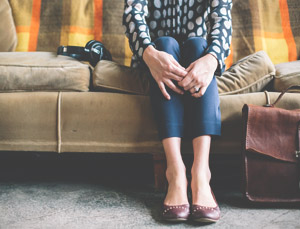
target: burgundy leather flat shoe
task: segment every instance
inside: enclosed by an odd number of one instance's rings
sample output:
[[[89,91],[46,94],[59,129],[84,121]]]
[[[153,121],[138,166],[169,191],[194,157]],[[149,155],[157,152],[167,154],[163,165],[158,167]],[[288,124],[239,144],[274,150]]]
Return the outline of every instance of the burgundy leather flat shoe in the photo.
[[[191,217],[194,221],[201,222],[217,222],[220,218],[220,209],[218,205],[212,190],[211,191],[211,192],[217,206],[215,207],[209,207],[193,204],[191,210]]]
[[[190,212],[190,206],[189,204],[177,205],[172,205],[174,206],[164,204],[163,207],[163,211],[162,216],[164,220],[176,222],[185,221],[188,219]]]

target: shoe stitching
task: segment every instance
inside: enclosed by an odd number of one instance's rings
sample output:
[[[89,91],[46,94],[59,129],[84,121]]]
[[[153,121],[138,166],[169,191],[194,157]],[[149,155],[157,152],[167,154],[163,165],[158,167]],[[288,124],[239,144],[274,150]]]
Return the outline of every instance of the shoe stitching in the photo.
[[[214,207],[199,206],[194,206],[193,209],[194,207],[194,211],[201,209],[213,210],[217,210],[218,206]]]
[[[173,208],[179,209],[177,208],[181,209],[179,208],[187,210],[189,209],[189,207],[183,206],[172,206],[168,208],[163,211],[163,214],[165,214],[170,210],[175,209]]]

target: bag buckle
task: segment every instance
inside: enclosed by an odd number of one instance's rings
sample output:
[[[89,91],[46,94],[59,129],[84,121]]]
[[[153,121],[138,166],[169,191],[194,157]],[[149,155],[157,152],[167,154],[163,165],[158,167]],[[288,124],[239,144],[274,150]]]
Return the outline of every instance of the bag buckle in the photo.
[[[300,158],[300,151],[295,151],[296,157],[296,158]]]

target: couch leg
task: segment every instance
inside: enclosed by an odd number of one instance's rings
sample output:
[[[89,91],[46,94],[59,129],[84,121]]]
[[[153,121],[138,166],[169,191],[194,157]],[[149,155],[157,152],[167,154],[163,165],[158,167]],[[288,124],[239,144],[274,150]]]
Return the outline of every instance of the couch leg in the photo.
[[[155,187],[155,191],[165,191],[165,189],[167,182],[165,174],[166,168],[166,161],[165,154],[163,153],[157,153],[153,154],[153,159],[154,175]]]

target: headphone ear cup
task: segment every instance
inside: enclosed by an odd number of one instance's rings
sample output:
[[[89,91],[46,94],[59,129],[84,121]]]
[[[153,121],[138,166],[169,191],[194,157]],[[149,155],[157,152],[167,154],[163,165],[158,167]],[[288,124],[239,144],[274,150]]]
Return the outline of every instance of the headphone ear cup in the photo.
[[[96,42],[92,44],[90,50],[90,63],[92,66],[96,66],[97,63],[102,59],[103,55],[103,46],[100,42]]]
[[[94,40],[90,40],[90,41],[86,43],[85,48],[84,46],[85,56],[86,60],[90,62],[91,58],[92,58],[91,55],[91,49],[92,45],[97,41]]]
[[[91,48],[92,45],[96,42],[98,42],[94,40],[90,40],[90,41],[86,43],[85,48],[87,51],[88,52],[90,52]]]
[[[104,46],[101,42],[94,40],[90,40],[86,45],[84,49],[85,49],[86,56],[91,65],[95,67],[98,62],[103,59],[108,60],[112,60],[111,54],[109,52]]]

